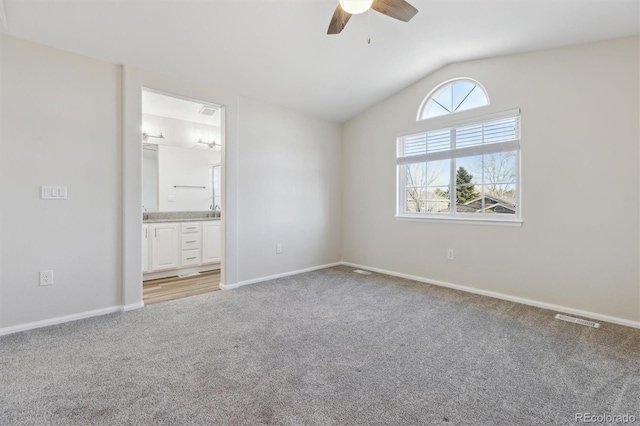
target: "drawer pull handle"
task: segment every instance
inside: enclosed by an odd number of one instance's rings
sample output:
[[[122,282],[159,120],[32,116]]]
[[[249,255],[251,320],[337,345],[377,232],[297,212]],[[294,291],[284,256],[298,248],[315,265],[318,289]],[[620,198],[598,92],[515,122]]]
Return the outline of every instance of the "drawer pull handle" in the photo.
[[[185,229],[198,229],[195,227],[188,227]]]
[[[187,258],[187,260],[193,260],[197,258],[195,257],[191,257]]]
[[[194,243],[197,241],[186,241],[186,243]]]

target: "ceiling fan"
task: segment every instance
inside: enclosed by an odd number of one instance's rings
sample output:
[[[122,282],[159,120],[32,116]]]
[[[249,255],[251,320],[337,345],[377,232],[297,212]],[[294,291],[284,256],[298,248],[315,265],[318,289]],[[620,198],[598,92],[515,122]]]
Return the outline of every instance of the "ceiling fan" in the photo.
[[[328,29],[327,34],[339,34],[344,28],[352,15],[363,13],[370,9],[374,10],[393,18],[406,22],[412,19],[419,11],[405,0],[339,0],[339,3],[331,19]]]

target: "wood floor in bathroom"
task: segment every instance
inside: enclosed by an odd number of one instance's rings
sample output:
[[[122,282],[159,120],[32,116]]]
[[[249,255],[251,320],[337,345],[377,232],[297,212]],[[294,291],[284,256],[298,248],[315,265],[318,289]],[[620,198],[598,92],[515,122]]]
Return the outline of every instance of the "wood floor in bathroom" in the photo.
[[[219,290],[220,278],[220,269],[214,271],[204,272],[197,275],[182,277],[172,277],[147,281],[143,282],[143,300],[145,305],[157,303],[196,295]]]

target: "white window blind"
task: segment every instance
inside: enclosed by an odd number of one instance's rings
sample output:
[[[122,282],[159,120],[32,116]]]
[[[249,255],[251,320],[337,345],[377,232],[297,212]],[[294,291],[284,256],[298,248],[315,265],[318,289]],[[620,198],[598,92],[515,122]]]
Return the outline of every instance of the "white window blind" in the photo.
[[[483,122],[399,137],[397,143],[397,165],[456,158],[476,155],[510,151],[519,149],[520,135],[520,116],[516,116]]]

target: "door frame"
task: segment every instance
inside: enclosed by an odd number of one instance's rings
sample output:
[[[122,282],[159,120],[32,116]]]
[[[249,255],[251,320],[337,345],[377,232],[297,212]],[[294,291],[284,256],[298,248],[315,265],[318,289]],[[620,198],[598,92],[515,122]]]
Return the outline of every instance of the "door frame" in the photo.
[[[121,82],[122,86],[122,168],[121,172],[123,193],[122,204],[122,285],[121,303],[124,311],[144,307],[142,299],[142,241],[139,234],[143,224],[142,193],[142,90],[148,90],[184,99],[199,100],[221,106],[221,172],[222,206],[221,221],[223,246],[221,256],[221,288],[237,283],[237,148],[238,96],[210,87],[203,87],[157,75],[146,71],[127,66],[122,66]]]

